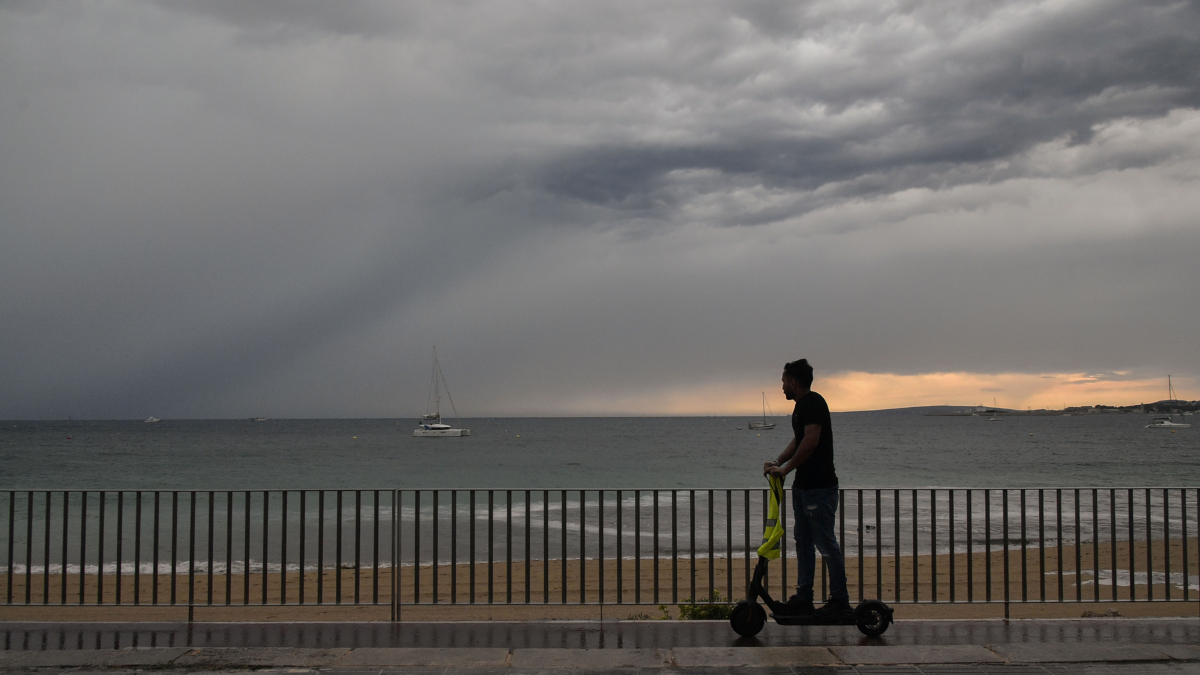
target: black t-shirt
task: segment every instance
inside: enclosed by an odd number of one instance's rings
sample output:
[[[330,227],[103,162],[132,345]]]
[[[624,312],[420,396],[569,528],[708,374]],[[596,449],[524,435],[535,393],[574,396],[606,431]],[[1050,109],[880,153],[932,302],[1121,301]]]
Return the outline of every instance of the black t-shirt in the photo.
[[[839,484],[835,471],[833,457],[833,439],[830,413],[826,402],[822,396],[811,391],[797,400],[791,420],[797,444],[804,438],[804,427],[809,424],[820,424],[821,430],[818,444],[806,461],[795,470],[793,489],[812,489],[833,487]]]

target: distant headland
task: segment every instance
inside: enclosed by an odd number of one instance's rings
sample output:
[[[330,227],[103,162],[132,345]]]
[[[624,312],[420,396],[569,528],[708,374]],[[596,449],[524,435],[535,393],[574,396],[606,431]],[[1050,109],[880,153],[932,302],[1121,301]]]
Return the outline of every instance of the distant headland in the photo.
[[[992,416],[997,415],[1020,416],[1051,416],[1107,414],[1194,414],[1200,411],[1200,400],[1191,401],[1181,400],[1162,400],[1156,402],[1125,406],[1115,406],[1100,404],[1092,406],[1076,406],[1059,409],[1009,409],[998,407],[972,406],[964,407],[940,406],[927,408],[924,414],[928,416]]]

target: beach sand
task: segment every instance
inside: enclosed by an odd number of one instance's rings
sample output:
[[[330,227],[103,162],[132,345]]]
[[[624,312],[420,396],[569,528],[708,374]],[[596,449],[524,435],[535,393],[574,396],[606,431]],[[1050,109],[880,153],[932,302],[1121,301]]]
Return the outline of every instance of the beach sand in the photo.
[[[435,587],[433,566],[398,568],[402,620],[651,619],[678,615],[678,605],[697,598],[707,601],[713,588],[722,599],[743,597],[749,572],[746,559],[727,559],[659,560],[655,596],[655,561],[573,560],[544,563],[503,562],[466,564],[438,566]],[[193,619],[200,621],[388,621],[393,570],[384,568],[342,569],[339,595],[337,570],[280,573],[213,576],[211,604],[208,573],[196,573],[190,594],[187,573],[174,577],[174,607],[170,575],[158,576],[158,606],[152,606],[154,578],[144,574],[135,584],[142,606],[134,606],[135,582],[133,574],[120,577],[121,606],[117,606],[117,576],[84,575],[82,606],[78,574],[66,579],[66,605],[62,605],[63,579],[58,575],[0,575],[0,592],[7,596],[10,580],[12,605],[0,605],[0,620],[186,621],[189,601],[195,605]],[[1200,591],[1189,591],[1190,602],[1126,602],[1131,598],[1183,600],[1182,582],[1127,585],[1114,587],[1107,573],[1113,566],[1113,547],[1103,544],[1062,547],[1063,573],[1059,574],[1059,547],[1028,548],[1023,557],[1018,544],[1008,552],[1010,617],[1074,617],[1115,608],[1123,616],[1196,616]],[[896,606],[899,618],[979,618],[1004,616],[1004,551],[983,552],[875,558],[869,551],[860,563],[855,550],[847,551],[847,575],[852,599],[878,597]],[[1150,550],[1154,572],[1184,573],[1182,541],[1155,542]],[[1146,571],[1146,542],[1119,542],[1115,549],[1117,569],[1129,572],[1131,553],[1137,573]],[[773,561],[768,576],[769,591],[779,600],[790,594],[796,560],[788,559],[785,581],[782,561]],[[1195,540],[1188,540],[1187,576],[1200,577],[1200,554]],[[1101,584],[1095,585],[1093,557],[1098,553]],[[897,570],[900,577],[900,597],[895,594]],[[31,605],[25,607],[27,578]],[[990,586],[992,604],[984,604]],[[931,579],[937,569],[936,593]],[[986,570],[991,557],[990,585]],[[322,603],[317,606],[319,581]],[[42,605],[45,590],[50,604]]]

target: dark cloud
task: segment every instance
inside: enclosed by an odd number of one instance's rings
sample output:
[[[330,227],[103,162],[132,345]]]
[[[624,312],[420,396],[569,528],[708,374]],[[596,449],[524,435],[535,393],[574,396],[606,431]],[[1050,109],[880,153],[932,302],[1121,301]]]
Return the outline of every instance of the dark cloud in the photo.
[[[1169,366],[1200,319],[1181,311],[1197,281],[1196,175],[1200,175],[1200,10],[1195,3],[749,3],[707,2],[556,6],[503,3],[129,2],[103,4],[5,3],[0,12],[0,351],[0,417],[235,416],[408,415],[422,402],[428,346],[438,342],[457,381],[456,396],[473,414],[605,410],[649,392],[773,382],[777,366],[801,350],[824,368],[902,373],[948,370],[1131,373]]]
[[[727,125],[715,118],[701,140],[615,145],[610,142],[575,149],[545,169],[544,185],[551,193],[621,209],[635,209],[654,217],[670,217],[679,199],[671,173],[702,172],[696,189],[750,182],[804,193],[835,184],[836,190],[784,214],[730,214],[729,224],[746,224],[784,218],[829,205],[830,198],[855,199],[884,195],[916,187],[937,188],[1021,175],[1007,165],[1036,145],[1064,137],[1086,144],[1096,127],[1123,118],[1154,118],[1174,109],[1200,107],[1200,40],[1200,10],[1192,4],[1100,4],[1030,25],[1024,33],[996,26],[1006,40],[974,41],[947,27],[969,20],[1001,22],[1008,5],[993,5],[993,16],[966,16],[913,6],[909,19],[931,21],[905,47],[925,54],[898,65],[887,60],[898,45],[861,43],[842,58],[874,67],[854,73],[843,86],[826,84],[824,73],[797,74],[780,63],[778,77],[792,82],[752,101],[757,106],[818,106],[836,115],[857,105],[876,104],[879,112],[868,121],[814,134],[811,119],[781,117],[769,125]],[[784,33],[774,20],[769,33],[774,40],[797,39],[828,29],[792,21],[793,34]],[[869,17],[880,24],[896,20],[895,14]],[[713,91],[713,97],[736,93]]]
[[[248,43],[264,44],[326,37],[330,34],[368,38],[386,38],[401,34],[414,27],[418,15],[403,4],[381,3],[352,0],[331,4],[313,0],[265,0],[261,2],[246,3],[235,0],[163,0],[156,3],[169,12],[181,11],[216,20],[237,29],[241,33],[239,38]]]

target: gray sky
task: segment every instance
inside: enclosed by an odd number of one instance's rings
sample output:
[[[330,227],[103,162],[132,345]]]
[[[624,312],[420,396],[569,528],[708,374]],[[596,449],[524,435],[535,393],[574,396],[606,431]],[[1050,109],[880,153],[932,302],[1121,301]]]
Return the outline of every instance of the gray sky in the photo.
[[[0,418],[415,416],[424,409],[432,344],[437,344],[459,410],[464,416],[755,411],[763,388],[778,411],[777,377],[784,361],[808,357],[834,409],[988,401],[1013,407],[1166,399],[1165,375],[1174,373],[1180,396],[1198,399],[1200,303],[1200,5],[1184,2],[631,2],[627,3],[113,2],[4,2],[0,12]]]

